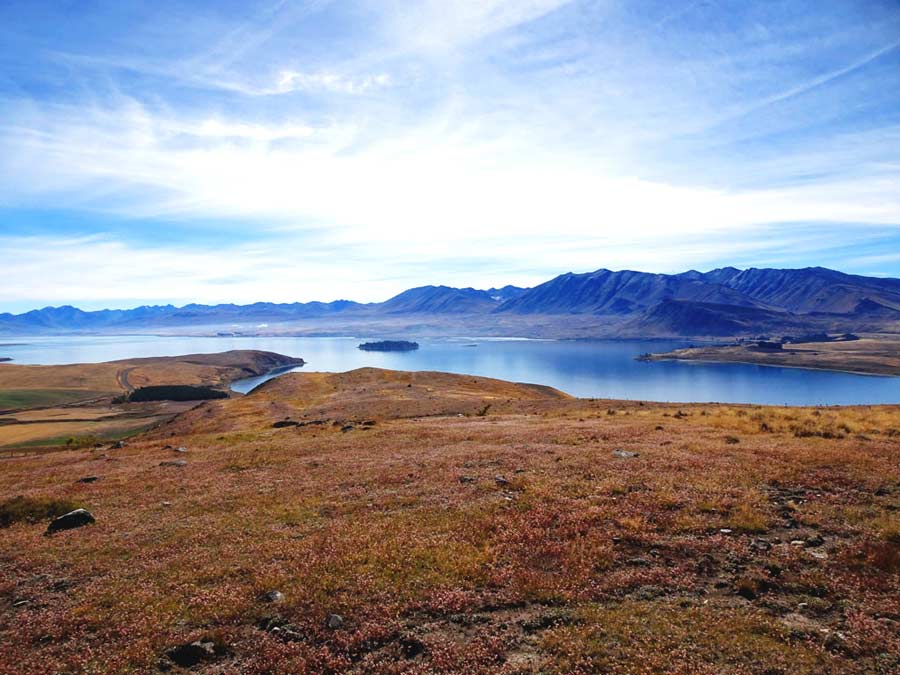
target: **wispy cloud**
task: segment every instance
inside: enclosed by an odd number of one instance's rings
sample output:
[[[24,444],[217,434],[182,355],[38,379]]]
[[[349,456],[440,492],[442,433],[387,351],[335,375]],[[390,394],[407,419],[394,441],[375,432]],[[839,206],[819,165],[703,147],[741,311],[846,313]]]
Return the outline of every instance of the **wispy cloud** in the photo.
[[[829,259],[815,228],[842,227],[847,248],[870,241],[874,231],[900,226],[900,33],[892,4],[828,0],[813,14],[775,3],[694,3],[673,11],[670,3],[569,0],[360,0],[356,2],[270,2],[247,8],[147,6],[133,22],[101,5],[67,22],[91,21],[93,39],[55,38],[46,27],[62,23],[59,9],[0,8],[11,41],[0,53],[13,67],[0,83],[0,199],[7,236],[38,235],[89,255],[99,273],[54,281],[37,267],[21,268],[29,288],[6,289],[7,296],[60,298],[76,289],[86,297],[118,293],[100,279],[121,277],[112,245],[126,247],[122,255],[170,270],[177,285],[147,285],[163,299],[187,291],[199,299],[217,297],[223,282],[202,269],[229,258],[235,298],[320,298],[323,285],[362,299],[421,282],[532,283],[555,271],[620,265],[665,270],[720,263],[806,262],[814,250]],[[79,224],[62,230],[51,217],[23,228],[13,216],[36,210],[80,213]],[[203,233],[228,231],[225,251],[202,250]],[[155,243],[153,232],[162,228],[175,243]],[[136,296],[123,275],[123,298]],[[103,219],[103,226],[89,226],[92,213]],[[367,284],[365,293],[352,293],[352,284]],[[309,277],[291,267],[316,270]],[[101,241],[80,239],[101,232]]]

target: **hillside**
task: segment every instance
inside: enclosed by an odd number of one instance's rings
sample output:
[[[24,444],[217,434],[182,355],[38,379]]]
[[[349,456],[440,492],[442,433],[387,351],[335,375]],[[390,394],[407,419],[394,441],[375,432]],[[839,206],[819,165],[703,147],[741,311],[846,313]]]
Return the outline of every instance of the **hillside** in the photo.
[[[692,274],[678,275],[650,274],[631,271],[614,272],[602,269],[592,273],[582,274],[565,274],[529,290],[498,308],[497,312],[552,314],[585,313],[622,315],[646,309],[664,300],[679,300],[741,306],[761,306],[761,304],[738,291],[716,284],[693,278]]]
[[[247,396],[203,404],[117,448],[83,449],[5,460],[0,477],[0,604],[0,671],[26,675],[50,672],[371,673],[791,672],[795,674],[893,672],[899,667],[900,566],[900,408],[887,406],[822,410],[710,405],[674,405],[574,399],[550,389],[464,376],[365,369],[341,374],[292,374],[270,382]],[[44,537],[50,514],[78,506],[88,509],[96,523]]]
[[[348,301],[281,304],[161,306],[87,312],[71,307],[47,308],[18,315],[0,314],[0,333],[17,334],[120,332],[138,330],[256,335],[362,335],[401,336],[407,332],[422,335],[473,335],[551,337],[734,336],[768,333],[839,331],[895,332],[900,330],[900,280],[850,275],[822,268],[788,269],[723,268],[704,273],[693,270],[676,275],[602,269],[586,274],[566,273],[530,289],[510,286],[485,290],[428,285],[405,291],[384,302],[364,304]]]
[[[392,298],[379,306],[379,311],[391,314],[405,314],[420,313],[424,314],[463,313],[486,313],[499,306],[501,302],[495,289],[486,291],[469,288],[461,289],[444,286],[426,286],[408,290]]]
[[[649,308],[625,328],[629,333],[648,336],[697,335],[717,337],[763,333],[773,331],[787,331],[799,329],[806,323],[796,317],[755,307],[699,302],[682,301],[669,299],[661,302]]]
[[[147,388],[157,388],[164,393],[178,387],[197,388],[193,392],[199,397],[227,392],[230,383],[237,379],[261,375],[277,369],[302,365],[304,360],[269,352],[239,350],[214,354],[198,354],[175,357],[154,357],[102,363],[43,366],[0,363],[0,448],[53,447],[68,443],[92,444],[107,439],[117,439],[169,418],[197,404],[182,392],[178,399],[188,398],[187,404],[166,400],[149,403],[119,402],[137,389],[147,394]]]
[[[832,314],[851,314],[857,312],[861,303],[872,303],[900,312],[900,279],[873,278],[847,274],[819,267],[792,270],[755,269],[739,270],[733,268],[715,269],[702,277],[707,280],[719,283],[757,301],[795,313],[822,312]]]

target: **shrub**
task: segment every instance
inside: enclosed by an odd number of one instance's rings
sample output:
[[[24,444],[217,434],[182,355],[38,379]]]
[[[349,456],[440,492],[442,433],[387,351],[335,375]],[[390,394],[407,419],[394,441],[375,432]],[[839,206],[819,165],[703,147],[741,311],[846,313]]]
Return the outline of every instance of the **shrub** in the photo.
[[[88,436],[78,436],[68,437],[66,440],[66,447],[77,449],[86,448],[102,444],[101,439],[96,436],[90,435]]]
[[[226,392],[208,387],[184,385],[158,385],[156,386],[148,386],[136,389],[129,395],[128,400],[134,402],[163,401],[163,400],[178,401],[208,400],[229,398]]]
[[[4,528],[19,522],[35,523],[44,520],[54,518],[80,508],[79,504],[66,500],[40,499],[18,496],[0,503],[0,527]]]

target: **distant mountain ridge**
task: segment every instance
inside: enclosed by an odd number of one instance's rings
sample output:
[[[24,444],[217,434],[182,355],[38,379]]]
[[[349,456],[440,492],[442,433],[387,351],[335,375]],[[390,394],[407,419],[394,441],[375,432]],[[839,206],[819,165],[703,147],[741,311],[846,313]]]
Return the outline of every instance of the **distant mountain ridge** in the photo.
[[[191,304],[181,307],[166,305],[86,312],[70,306],[44,308],[16,315],[0,313],[0,333],[11,334],[121,331],[166,328],[279,324],[310,321],[326,326],[329,321],[353,327],[370,325],[425,326],[428,319],[449,321],[464,327],[468,319],[480,326],[509,326],[509,331],[521,333],[522,326],[564,324],[566,316],[577,316],[585,328],[579,335],[592,334],[588,327],[596,325],[596,335],[651,336],[721,336],[797,330],[878,330],[892,326],[900,329],[900,279],[867,277],[818,267],[791,269],[725,267],[705,272],[691,270],[676,275],[602,269],[583,274],[565,273],[530,289],[512,286],[485,289],[424,286],[406,290],[384,302],[364,304],[342,299],[333,302],[228,304],[211,305]]]

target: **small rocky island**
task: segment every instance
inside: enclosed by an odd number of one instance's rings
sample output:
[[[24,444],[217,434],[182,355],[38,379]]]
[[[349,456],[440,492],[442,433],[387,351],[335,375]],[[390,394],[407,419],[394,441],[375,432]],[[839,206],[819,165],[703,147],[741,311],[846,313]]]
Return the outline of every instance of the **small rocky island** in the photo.
[[[363,343],[358,346],[359,350],[368,351],[397,352],[413,351],[419,349],[419,344],[415,342],[400,340],[384,340],[380,341],[368,342]]]

